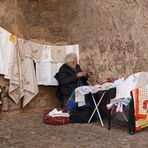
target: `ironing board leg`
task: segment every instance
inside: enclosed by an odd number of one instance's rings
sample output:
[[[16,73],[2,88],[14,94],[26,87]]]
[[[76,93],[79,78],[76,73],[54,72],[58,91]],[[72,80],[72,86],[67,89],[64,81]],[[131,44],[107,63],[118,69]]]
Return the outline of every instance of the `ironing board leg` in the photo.
[[[101,97],[98,103],[96,105],[96,102],[93,95],[92,94],[93,101],[95,105],[95,108],[90,118],[89,119],[88,124],[90,122],[96,110],[97,110],[98,115],[102,126],[103,128],[104,126],[100,113],[98,109],[98,107],[104,96],[105,92],[104,92]]]

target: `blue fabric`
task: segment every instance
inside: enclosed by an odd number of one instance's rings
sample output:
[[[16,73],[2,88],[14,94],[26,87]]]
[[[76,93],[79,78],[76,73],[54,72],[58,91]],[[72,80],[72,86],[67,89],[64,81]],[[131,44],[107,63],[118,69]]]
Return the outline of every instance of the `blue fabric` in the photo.
[[[73,92],[69,99],[67,105],[66,103],[66,108],[70,111],[74,110],[73,109],[77,107],[77,102],[75,102],[75,93]],[[89,98],[85,100],[86,104],[86,105],[79,107],[80,110],[85,108],[88,107],[92,106],[92,99],[89,99]]]
[[[73,92],[68,101],[66,105],[66,108],[71,111],[72,110],[77,106],[77,103],[75,101],[75,93]]]

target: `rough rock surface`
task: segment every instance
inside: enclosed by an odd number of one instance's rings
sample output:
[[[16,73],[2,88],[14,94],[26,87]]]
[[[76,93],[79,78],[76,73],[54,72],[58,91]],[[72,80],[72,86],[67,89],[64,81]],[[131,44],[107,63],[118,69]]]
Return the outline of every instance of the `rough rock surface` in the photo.
[[[16,34],[24,38],[39,42],[40,43],[54,45],[62,45],[79,43],[80,47],[80,62],[83,68],[89,72],[90,76],[89,83],[95,84],[98,82],[105,81],[109,77],[116,79],[122,76],[126,76],[139,71],[148,71],[148,54],[147,50],[148,46],[148,0],[0,0],[0,25],[11,32]]]
[[[48,125],[44,124],[42,120],[43,116],[41,111],[39,112],[24,112],[17,114],[9,114],[2,117],[0,115],[0,147],[3,148],[147,148],[148,146],[147,135],[148,129],[144,129],[144,130],[134,135],[129,135],[127,131],[127,127],[125,123],[121,122],[117,122],[112,124],[112,128],[109,132],[106,128],[106,121],[105,124],[105,128],[102,128],[99,122],[95,122],[88,124],[69,124],[60,126]]]

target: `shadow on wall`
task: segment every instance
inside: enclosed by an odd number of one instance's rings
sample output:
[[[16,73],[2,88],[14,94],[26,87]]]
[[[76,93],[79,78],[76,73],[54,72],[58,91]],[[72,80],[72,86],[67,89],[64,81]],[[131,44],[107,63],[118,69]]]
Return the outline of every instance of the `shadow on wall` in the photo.
[[[39,86],[39,92],[36,97],[32,99],[26,107],[22,108],[21,102],[18,103],[20,104],[15,104],[13,100],[8,96],[8,80],[4,79],[2,75],[0,77],[0,84],[2,87],[2,103],[3,101],[2,107],[2,111],[10,111],[8,112],[22,109],[25,110],[37,110],[41,108],[54,108],[59,106],[59,102],[57,98],[56,97],[56,91],[57,87],[45,86]]]

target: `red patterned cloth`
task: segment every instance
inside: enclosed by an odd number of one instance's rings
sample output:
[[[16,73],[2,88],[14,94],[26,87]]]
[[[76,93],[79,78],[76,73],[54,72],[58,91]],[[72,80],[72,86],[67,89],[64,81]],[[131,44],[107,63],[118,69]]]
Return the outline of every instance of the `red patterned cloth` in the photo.
[[[134,102],[135,115],[136,121],[135,120],[136,126],[136,131],[138,131],[142,129],[143,128],[148,126],[148,89],[142,89],[138,88],[134,90],[133,89],[132,94]]]

